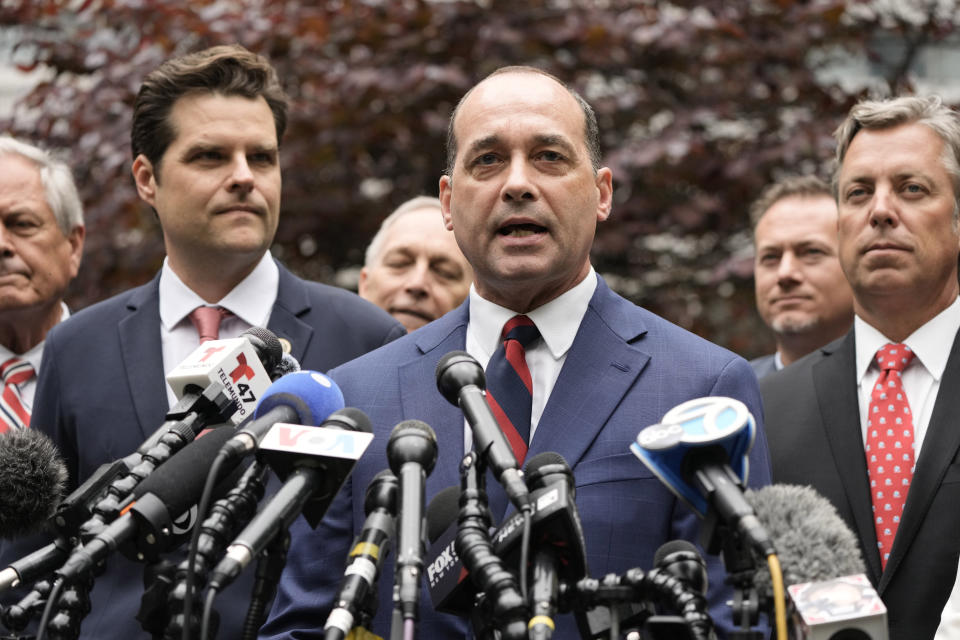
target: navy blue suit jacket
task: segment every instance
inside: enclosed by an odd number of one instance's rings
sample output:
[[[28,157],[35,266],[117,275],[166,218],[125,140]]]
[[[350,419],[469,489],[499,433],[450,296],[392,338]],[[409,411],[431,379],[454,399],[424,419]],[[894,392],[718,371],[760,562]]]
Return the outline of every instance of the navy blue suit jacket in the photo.
[[[745,360],[682,329],[614,294],[601,278],[531,442],[527,459],[547,450],[563,455],[576,477],[576,502],[584,529],[590,575],[598,576],[635,567],[651,569],[655,550],[666,541],[677,538],[696,539],[699,526],[695,516],[627,449],[642,428],[658,422],[672,407],[692,398],[716,395],[739,397],[759,419],[760,399],[755,376]],[[341,576],[350,541],[363,525],[364,490],[374,475],[388,466],[385,447],[393,426],[405,419],[421,419],[433,427],[438,437],[439,459],[425,486],[428,501],[443,488],[459,484],[458,466],[463,454],[464,417],[461,411],[447,402],[436,389],[435,366],[444,354],[464,347],[469,310],[466,303],[451,313],[397,341],[330,372],[343,390],[348,406],[358,406],[370,415],[376,437],[316,533],[300,521],[292,527],[293,540],[287,565],[270,619],[260,632],[263,638],[319,638]],[[422,638],[463,637],[466,624],[452,616],[435,613],[425,589],[421,598],[420,632]],[[379,582],[379,610],[372,630],[382,637],[389,637],[393,567],[391,555]],[[723,570],[718,557],[708,558],[714,615],[729,626],[731,615],[724,603]],[[751,456],[750,485],[769,484],[770,474],[766,443],[761,428]],[[571,616],[561,616],[554,638],[579,638]]]
[[[129,455],[160,426],[168,409],[160,340],[159,275],[150,282],[83,310],[52,330],[47,337],[31,425],[51,436],[67,461],[72,486],[85,479],[103,463]],[[302,280],[281,267],[277,296],[267,328],[291,342],[291,353],[305,369],[324,371],[376,348],[406,333],[402,326],[377,307],[345,290]],[[82,637],[97,640],[149,637],[135,619],[143,589],[143,567],[114,554],[107,562],[107,572],[96,580],[92,598],[92,610],[82,624]],[[252,582],[247,577],[217,599],[216,607],[221,613],[221,638],[239,637]],[[38,547],[39,540],[4,545],[0,554],[0,567]]]

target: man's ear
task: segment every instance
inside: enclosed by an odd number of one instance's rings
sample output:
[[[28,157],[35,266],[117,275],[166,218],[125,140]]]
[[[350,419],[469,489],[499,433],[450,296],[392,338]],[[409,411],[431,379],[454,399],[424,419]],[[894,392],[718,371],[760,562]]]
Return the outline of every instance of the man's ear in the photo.
[[[439,186],[439,198],[441,202],[441,212],[446,229],[452,231],[453,229],[452,217],[450,211],[450,202],[452,194],[452,178],[446,174],[440,177]]]
[[[152,164],[143,154],[139,154],[135,159],[132,165],[132,172],[139,197],[155,209],[156,207],[155,203],[157,187],[156,173]]]

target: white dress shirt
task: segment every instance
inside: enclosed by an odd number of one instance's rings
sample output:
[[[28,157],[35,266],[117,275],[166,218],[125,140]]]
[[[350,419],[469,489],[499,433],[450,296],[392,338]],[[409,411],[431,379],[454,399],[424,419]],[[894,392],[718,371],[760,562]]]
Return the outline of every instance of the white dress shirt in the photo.
[[[45,343],[45,339],[33,347],[23,354],[16,354],[4,346],[0,345],[0,363],[5,362],[10,358],[15,356],[30,363],[33,367],[36,374],[28,380],[17,386],[19,390],[26,409],[32,413],[32,409],[42,360],[43,349]],[[59,322],[62,322],[70,316],[70,312],[65,303],[61,302],[61,316]]]
[[[219,337],[223,339],[237,337],[252,326],[266,327],[277,296],[279,277],[279,270],[268,250],[250,274],[219,301],[212,304],[208,303],[183,283],[164,258],[159,285],[159,306],[161,339],[164,375],[189,356],[199,345],[198,335],[188,315],[198,306],[220,306],[230,311],[234,316],[224,318],[220,328]],[[168,404],[172,406],[178,401],[171,388],[167,385]]]
[[[593,267],[581,282],[553,300],[525,314],[534,322],[543,338],[524,351],[531,375],[533,388],[530,433],[531,442],[550,395],[559,375],[597,285],[597,277]],[[480,297],[471,284],[468,322],[466,334],[466,350],[485,370],[490,359],[501,343],[500,337],[504,323],[518,313]],[[465,452],[472,449],[472,435],[468,425],[464,437]]]
[[[960,297],[948,307],[915,331],[904,342],[915,354],[915,358],[900,375],[914,421],[914,460],[918,460],[954,337],[960,329]],[[868,409],[872,389],[881,372],[874,362],[876,351],[886,344],[895,343],[856,315],[854,320],[858,393],[862,440],[866,443]],[[944,336],[950,336],[945,343]]]

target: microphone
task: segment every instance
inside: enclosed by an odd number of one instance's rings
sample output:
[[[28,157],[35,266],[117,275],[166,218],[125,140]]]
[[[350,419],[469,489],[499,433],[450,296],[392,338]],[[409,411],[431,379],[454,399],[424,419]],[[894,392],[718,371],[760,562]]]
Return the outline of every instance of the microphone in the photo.
[[[223,447],[223,455],[229,459],[243,456],[257,448],[264,436],[278,423],[286,423],[306,425],[318,425],[335,411],[344,408],[344,399],[340,389],[333,380],[319,372],[306,370],[285,375],[277,380],[266,389],[257,405],[253,420],[242,427],[235,434]]]
[[[775,552],[770,537],[743,496],[743,486],[748,474],[748,455],[756,433],[756,424],[747,407],[736,399],[724,397],[705,397],[685,402],[667,412],[661,423],[644,428],[630,447],[631,451],[674,493],[702,518],[713,513],[743,535],[745,540],[765,558]],[[709,552],[715,548],[713,544],[703,544]]]
[[[347,408],[334,412],[318,427],[282,424],[276,424],[263,440],[259,451],[263,458],[285,483],[227,548],[226,555],[212,571],[208,584],[211,590],[220,591],[231,583],[253,559],[280,533],[286,530],[301,512],[313,529],[317,526],[338,491],[373,438],[369,419],[359,409]]]
[[[668,573],[681,581],[690,588],[702,595],[706,595],[708,588],[708,574],[705,562],[697,547],[687,540],[678,539],[666,542],[657,549],[654,556],[654,566]],[[767,582],[771,581],[767,572]]]
[[[476,592],[469,579],[469,575],[456,551],[456,541],[458,530],[459,503],[461,492],[460,486],[454,485],[443,489],[434,496],[427,508],[427,525],[429,545],[426,563],[426,574],[430,597],[436,611],[465,615],[472,609]]]
[[[857,539],[829,501],[810,487],[791,485],[771,485],[758,490],[745,492],[745,497],[771,536],[778,551],[784,579],[800,619],[794,619],[794,626],[805,625],[808,640],[831,638],[840,629],[859,630],[874,640],[886,640],[888,633],[886,623],[886,611],[867,579]],[[770,575],[765,565],[760,565],[754,575],[754,584],[766,609],[770,611],[773,596]],[[829,600],[822,602],[824,593],[834,593],[834,607],[828,607]]]
[[[68,474],[65,464],[53,442],[42,432],[32,429],[13,429],[0,435],[0,538],[13,539],[35,533],[44,528],[48,520],[54,513],[64,491]],[[5,581],[0,576],[0,585]]]
[[[383,563],[389,552],[389,544],[394,535],[399,482],[390,470],[383,470],[375,476],[367,488],[364,506],[366,518],[363,528],[351,551],[335,607],[328,617],[324,628],[326,640],[343,640],[353,628],[357,614],[367,597],[375,592],[377,578]]]
[[[484,371],[473,357],[463,351],[448,352],[438,363],[436,373],[438,390],[452,404],[461,408],[470,426],[476,450],[485,461],[517,510],[529,509],[530,499],[528,488],[524,482],[511,448],[486,400]]]
[[[223,428],[213,430],[182,449],[137,486],[133,493],[134,500],[123,509],[122,514],[95,537],[74,552],[63,566],[55,573],[67,579],[84,574],[121,545],[137,537],[136,549],[139,553],[155,558],[168,546],[169,541],[175,537],[173,521],[186,512],[198,499],[210,464],[225,440],[232,435],[232,430]],[[223,468],[221,478],[233,469]]]
[[[293,356],[288,353],[283,353],[280,361],[270,372],[270,378],[274,381],[290,373],[293,373],[301,370],[300,364]]]
[[[387,444],[387,455],[390,468],[400,481],[400,507],[394,593],[395,631],[397,614],[401,615],[404,621],[416,621],[418,616],[419,587],[421,574],[423,569],[425,480],[432,471],[437,460],[438,451],[435,432],[426,423],[416,420],[407,420],[395,425]]]

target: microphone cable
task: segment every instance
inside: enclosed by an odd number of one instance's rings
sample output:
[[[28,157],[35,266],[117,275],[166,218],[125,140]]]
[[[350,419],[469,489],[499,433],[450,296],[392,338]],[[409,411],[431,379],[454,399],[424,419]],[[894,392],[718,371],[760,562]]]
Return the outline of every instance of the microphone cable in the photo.
[[[774,597],[775,617],[775,621],[778,640],[788,640],[787,629],[785,597],[785,591],[782,571],[778,556],[774,553],[766,557],[770,573]]]
[[[63,589],[65,580],[62,576],[58,576],[53,583],[38,626],[36,640],[43,640],[56,602],[59,600],[60,593]]]

